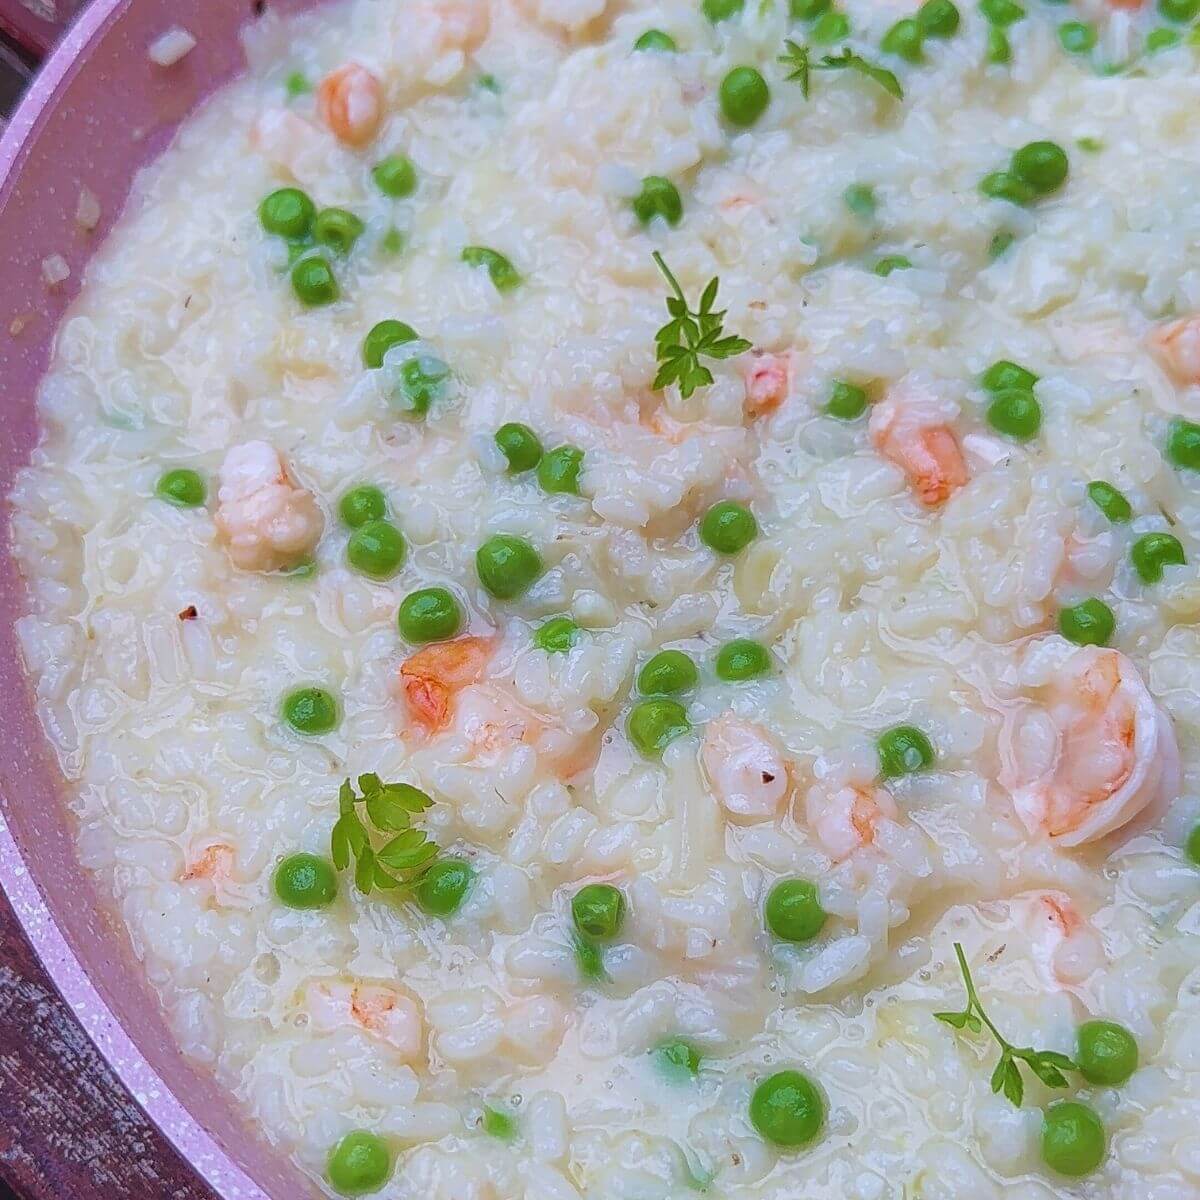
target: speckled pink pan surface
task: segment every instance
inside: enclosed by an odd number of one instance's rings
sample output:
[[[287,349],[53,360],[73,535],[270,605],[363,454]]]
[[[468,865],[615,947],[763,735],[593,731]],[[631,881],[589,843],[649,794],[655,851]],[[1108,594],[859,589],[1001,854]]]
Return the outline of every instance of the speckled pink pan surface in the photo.
[[[240,70],[244,61],[238,32],[254,15],[251,0],[94,0],[45,65],[0,142],[0,244],[5,248],[0,296],[0,498],[37,441],[35,394],[59,321],[77,291],[85,261],[121,212],[135,171],[167,145],[178,122],[211,90]],[[120,931],[101,912],[95,889],[76,861],[72,836],[59,795],[60,776],[35,714],[12,625],[23,605],[21,582],[10,552],[7,508],[0,519],[0,686],[6,698],[0,725],[0,880],[37,952],[84,1027],[155,1123],[225,1200],[311,1196],[312,1186],[270,1152],[242,1122],[215,1083],[181,1058]],[[150,63],[146,47],[176,24],[195,35],[198,45],[183,61],[165,70]],[[85,234],[75,223],[78,199],[84,185],[99,198],[104,219],[97,230]],[[69,279],[51,291],[43,282],[42,262],[60,254],[72,270]],[[302,8],[313,0],[286,0],[280,8]]]

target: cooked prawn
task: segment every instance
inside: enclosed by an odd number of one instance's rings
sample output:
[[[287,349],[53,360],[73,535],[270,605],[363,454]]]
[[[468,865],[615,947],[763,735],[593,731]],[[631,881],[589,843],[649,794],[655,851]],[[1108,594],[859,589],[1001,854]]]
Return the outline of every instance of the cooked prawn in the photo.
[[[791,391],[792,361],[790,354],[761,353],[755,355],[747,365],[744,372],[745,388],[745,410],[748,416],[754,417],[775,411],[787,398]]]
[[[909,380],[902,380],[871,411],[868,428],[872,442],[880,452],[903,470],[908,477],[920,501],[928,507],[939,506],[968,481],[968,473],[961,449],[949,422],[954,409]]]
[[[366,68],[356,63],[348,63],[330,73],[321,80],[316,93],[318,111],[323,121],[340,141],[355,147],[363,146],[375,136],[383,119],[384,105],[383,87],[378,78]]]
[[[400,682],[409,712],[415,722],[430,733],[438,732],[448,725],[453,715],[451,705],[457,693],[479,680],[494,651],[494,639],[477,636],[465,636],[453,640],[425,647],[406,660],[400,667]]]
[[[707,726],[701,750],[701,759],[711,791],[723,808],[733,816],[755,820],[766,820],[776,816],[790,786],[788,766],[777,746],[761,727],[727,712]]]
[[[220,905],[228,907],[248,907],[253,900],[252,889],[234,878],[236,855],[235,848],[226,843],[214,843],[207,846],[183,873],[180,880],[187,882],[200,882],[208,887],[214,900]]]
[[[873,844],[877,828],[881,821],[898,819],[898,810],[892,795],[886,789],[867,784],[846,783],[840,786],[819,783],[809,790],[806,800],[806,819],[819,844],[836,863],[844,860],[861,848]]]
[[[1052,987],[1070,987],[1078,984],[1106,961],[1103,941],[1097,930],[1080,912],[1070,897],[1065,892],[1054,890],[1015,897],[1011,902],[1012,912],[1031,940],[1031,955],[1044,983]]]
[[[1147,344],[1160,363],[1177,383],[1185,385],[1200,384],[1200,315],[1193,315],[1168,322],[1155,328],[1147,337]]]
[[[424,1037],[424,1023],[418,1003],[407,994],[389,986],[360,983],[319,981],[308,983],[305,994],[305,1008],[318,1029],[329,1030],[347,1024],[355,1025],[386,1043],[405,1061],[415,1061],[422,1052]]]
[[[1179,755],[1171,720],[1153,699],[1132,661],[1117,651],[1092,647],[1075,648],[1060,638],[1062,645],[1043,708],[1032,713],[1026,709],[1011,716],[1003,730],[1001,783],[1010,790],[1016,812],[1031,833],[1042,833],[1058,845],[1075,846],[1098,839],[1126,825],[1149,806],[1173,795],[1179,783]]]
[[[295,483],[277,451],[265,441],[253,441],[230,448],[220,470],[219,502],[215,522],[219,537],[226,543],[232,563],[240,569],[251,571],[272,571],[295,565],[311,553],[323,532],[324,518],[312,494]]]

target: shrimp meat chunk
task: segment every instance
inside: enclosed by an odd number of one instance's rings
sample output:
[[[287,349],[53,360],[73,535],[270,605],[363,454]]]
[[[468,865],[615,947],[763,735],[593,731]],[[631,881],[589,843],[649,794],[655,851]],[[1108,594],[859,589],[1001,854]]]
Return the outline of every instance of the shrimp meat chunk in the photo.
[[[324,518],[313,496],[294,481],[277,451],[265,441],[253,441],[230,448],[220,470],[219,502],[215,522],[219,537],[226,543],[232,564],[243,570],[269,572],[296,565],[313,551],[324,529]]]
[[[874,843],[877,824],[884,820],[895,821],[898,817],[898,809],[890,791],[875,786],[848,783],[839,787],[818,784],[809,791],[806,802],[806,819],[818,842],[834,862],[844,861],[859,849]]]
[[[253,900],[253,889],[235,878],[236,853],[234,847],[226,843],[213,843],[208,846],[183,873],[181,881],[202,883],[210,890],[212,898],[221,906],[242,908],[249,907]]]
[[[467,636],[429,646],[415,653],[402,664],[400,670],[401,687],[410,714],[416,723],[431,733],[445,729],[452,717],[451,705],[456,693],[478,681],[493,653],[494,643],[492,639],[478,636]]]
[[[1194,315],[1170,321],[1157,327],[1148,335],[1147,344],[1160,363],[1176,382],[1183,385],[1200,384],[1200,316]]]
[[[775,817],[789,789],[788,767],[779,749],[760,726],[740,719],[730,712],[711,722],[707,728],[701,750],[701,760],[712,792],[724,809],[731,815],[757,821]]]
[[[754,417],[773,412],[787,399],[791,389],[791,357],[786,354],[763,353],[755,355],[744,371],[745,391],[744,407],[747,415]]]
[[[1002,762],[1001,783],[1010,790],[1016,811],[1031,833],[1043,833],[1057,845],[1075,846],[1096,840],[1126,825],[1148,807],[1170,797],[1179,783],[1179,755],[1171,720],[1153,699],[1132,661],[1117,651],[1095,647],[1072,648],[1063,640],[1062,662],[1046,688],[1047,701],[1042,713],[1019,712],[1006,723],[1001,746]]]
[[[867,430],[877,450],[905,472],[919,500],[928,507],[938,507],[968,481],[967,467],[957,439],[949,423],[954,408],[910,381],[900,381],[882,401],[873,406]]]
[[[378,78],[366,68],[356,63],[348,63],[325,76],[317,87],[317,106],[322,120],[340,141],[355,147],[363,146],[375,136],[383,119],[384,105],[383,88]]]
[[[1098,931],[1080,912],[1070,897],[1063,891],[1045,891],[1013,898],[1010,907],[1016,923],[1029,936],[1032,958],[1044,983],[1053,988],[1070,988],[1082,982],[1105,962],[1106,956],[1103,941]]]
[[[309,984],[306,990],[305,1007],[317,1028],[329,1031],[346,1024],[357,1026],[384,1042],[404,1061],[414,1061],[421,1055],[424,1038],[424,1022],[417,1002],[404,993],[385,985],[322,981]]]

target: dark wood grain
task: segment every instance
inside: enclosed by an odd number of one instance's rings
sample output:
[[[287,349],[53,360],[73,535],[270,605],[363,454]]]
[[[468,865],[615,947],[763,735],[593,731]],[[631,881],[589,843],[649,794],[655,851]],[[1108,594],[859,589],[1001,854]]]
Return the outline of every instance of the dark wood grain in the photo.
[[[26,942],[7,899],[0,892],[0,1200],[217,1200],[148,1120],[82,1032]],[[26,54],[0,39],[0,117],[8,115],[28,80],[31,64]]]

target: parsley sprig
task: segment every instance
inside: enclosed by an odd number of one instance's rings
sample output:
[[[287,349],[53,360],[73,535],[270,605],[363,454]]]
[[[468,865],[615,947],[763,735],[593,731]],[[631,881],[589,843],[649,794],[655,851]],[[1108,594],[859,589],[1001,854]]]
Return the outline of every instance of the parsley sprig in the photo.
[[[656,351],[659,369],[652,386],[656,391],[678,382],[681,396],[687,400],[699,387],[713,384],[712,372],[700,361],[702,357],[715,360],[731,358],[751,348],[750,341],[735,335],[722,336],[725,310],[713,311],[720,282],[715,276],[703,291],[697,312],[692,311],[680,286],[659,252],[654,251],[653,258],[674,293],[665,300],[670,319],[656,334]]]
[[[420,789],[405,783],[383,783],[375,773],[358,776],[358,795],[349,779],[345,780],[339,792],[339,816],[331,832],[331,855],[336,868],[344,871],[354,859],[356,887],[366,895],[374,888],[386,890],[410,889],[416,885],[439,852],[439,848],[423,830],[411,827],[411,819],[432,806],[433,800]],[[378,849],[367,823],[379,834],[395,834]]]
[[[810,74],[812,70],[831,70],[850,69],[869,79],[897,99],[903,99],[903,91],[895,73],[870,62],[847,47],[843,48],[839,55],[824,55],[819,63],[811,63],[809,48],[787,39],[785,45],[787,53],[779,57],[778,61],[791,69],[785,80],[798,82],[805,100],[810,96]]]
[[[956,942],[954,947],[967,995],[967,1004],[963,1011],[934,1013],[936,1019],[960,1031],[965,1029],[977,1034],[986,1028],[1001,1047],[1001,1056],[991,1077],[991,1091],[1002,1094],[1016,1107],[1020,1107],[1024,1094],[1024,1082],[1018,1063],[1023,1062],[1047,1087],[1068,1087],[1068,1082],[1062,1071],[1080,1069],[1067,1055],[1053,1051],[1013,1046],[1000,1032],[984,1010],[971,976],[961,944]]]

